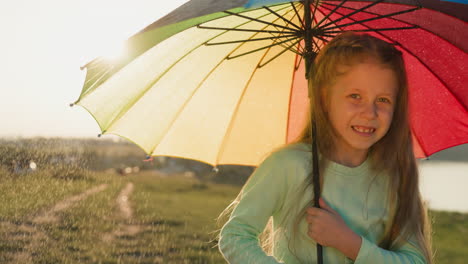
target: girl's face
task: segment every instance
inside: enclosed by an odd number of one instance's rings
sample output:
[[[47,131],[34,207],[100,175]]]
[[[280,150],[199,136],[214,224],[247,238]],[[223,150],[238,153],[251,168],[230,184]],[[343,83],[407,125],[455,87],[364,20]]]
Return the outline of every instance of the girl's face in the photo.
[[[350,67],[346,67],[346,72],[338,77],[333,85],[328,88],[326,97],[328,101],[325,107],[327,111],[329,119],[336,135],[334,141],[336,149],[334,153],[342,157],[365,157],[369,148],[383,137],[387,132],[391,124],[397,91],[397,77],[393,71],[378,64],[374,63],[360,63]]]

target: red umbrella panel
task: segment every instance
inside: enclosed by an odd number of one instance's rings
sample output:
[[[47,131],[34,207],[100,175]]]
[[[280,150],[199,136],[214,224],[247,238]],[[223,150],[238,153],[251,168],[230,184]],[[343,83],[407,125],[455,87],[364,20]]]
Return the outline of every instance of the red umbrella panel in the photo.
[[[341,31],[364,31],[369,29],[382,28],[417,26],[417,28],[409,30],[386,30],[368,33],[391,43],[395,43],[404,56],[408,77],[410,96],[410,118],[416,156],[421,159],[441,150],[468,142],[468,31],[467,22],[440,12],[426,8],[388,18],[370,19],[389,13],[393,13],[406,10],[407,6],[390,3],[380,3],[380,4],[354,14],[337,22]],[[347,2],[329,16],[330,20],[335,21],[367,5],[367,2]],[[335,8],[336,4],[323,3],[318,9],[317,20]],[[365,21],[369,21],[355,24],[356,21]]]

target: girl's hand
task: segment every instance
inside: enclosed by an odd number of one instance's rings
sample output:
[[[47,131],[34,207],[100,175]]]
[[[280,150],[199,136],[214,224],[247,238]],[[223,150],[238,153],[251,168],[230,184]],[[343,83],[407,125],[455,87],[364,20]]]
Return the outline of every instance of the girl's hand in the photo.
[[[321,208],[312,207],[307,209],[307,213],[306,220],[308,224],[308,235],[318,243],[324,246],[334,247],[350,258],[355,259],[359,251],[361,244],[361,237],[349,228],[339,214],[329,206],[326,203],[321,197],[319,203]]]

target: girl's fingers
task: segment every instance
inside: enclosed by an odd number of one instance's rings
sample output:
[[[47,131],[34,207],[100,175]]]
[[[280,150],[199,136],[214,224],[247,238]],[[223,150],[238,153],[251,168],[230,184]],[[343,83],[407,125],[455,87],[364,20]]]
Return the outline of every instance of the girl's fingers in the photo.
[[[310,224],[311,223],[315,222],[317,220],[318,216],[314,215],[307,215],[306,218],[306,222]]]
[[[314,207],[310,207],[308,208],[307,208],[306,212],[310,215],[318,215],[322,209]]]
[[[320,207],[330,212],[335,212],[325,201],[323,198],[319,198],[319,203]]]
[[[319,201],[319,203],[321,207],[322,208],[327,211],[333,214],[338,215],[340,214],[337,212],[327,204],[323,198],[320,198]]]
[[[330,208],[327,203],[326,203],[322,197],[319,198],[319,203],[320,207],[324,209],[328,209]]]

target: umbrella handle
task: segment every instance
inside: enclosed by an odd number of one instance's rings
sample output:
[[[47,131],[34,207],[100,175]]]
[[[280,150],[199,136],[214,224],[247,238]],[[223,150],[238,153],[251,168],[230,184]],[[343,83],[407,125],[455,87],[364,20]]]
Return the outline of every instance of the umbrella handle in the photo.
[[[310,80],[308,74],[311,65],[315,59],[315,55],[312,48],[312,21],[311,17],[310,6],[311,0],[304,0],[304,28],[305,52],[305,56],[304,56],[306,68],[306,77],[310,83]],[[318,155],[316,137],[316,131],[315,120],[313,117],[311,120],[312,151],[313,173],[314,202],[314,207],[320,208],[319,204],[320,192],[319,170],[318,159]],[[323,255],[322,257],[323,250],[322,245],[317,243],[317,264],[323,264]],[[311,94],[309,94],[309,98],[311,98]]]
[[[312,171],[313,175],[312,182],[313,180],[314,196],[314,206],[318,208],[320,208],[319,201],[321,191],[319,171],[318,154],[316,136],[317,135],[316,131],[316,127],[315,120],[312,120],[311,128],[312,130],[312,157],[313,169]],[[319,264],[323,264],[323,246],[317,243],[317,263]]]

